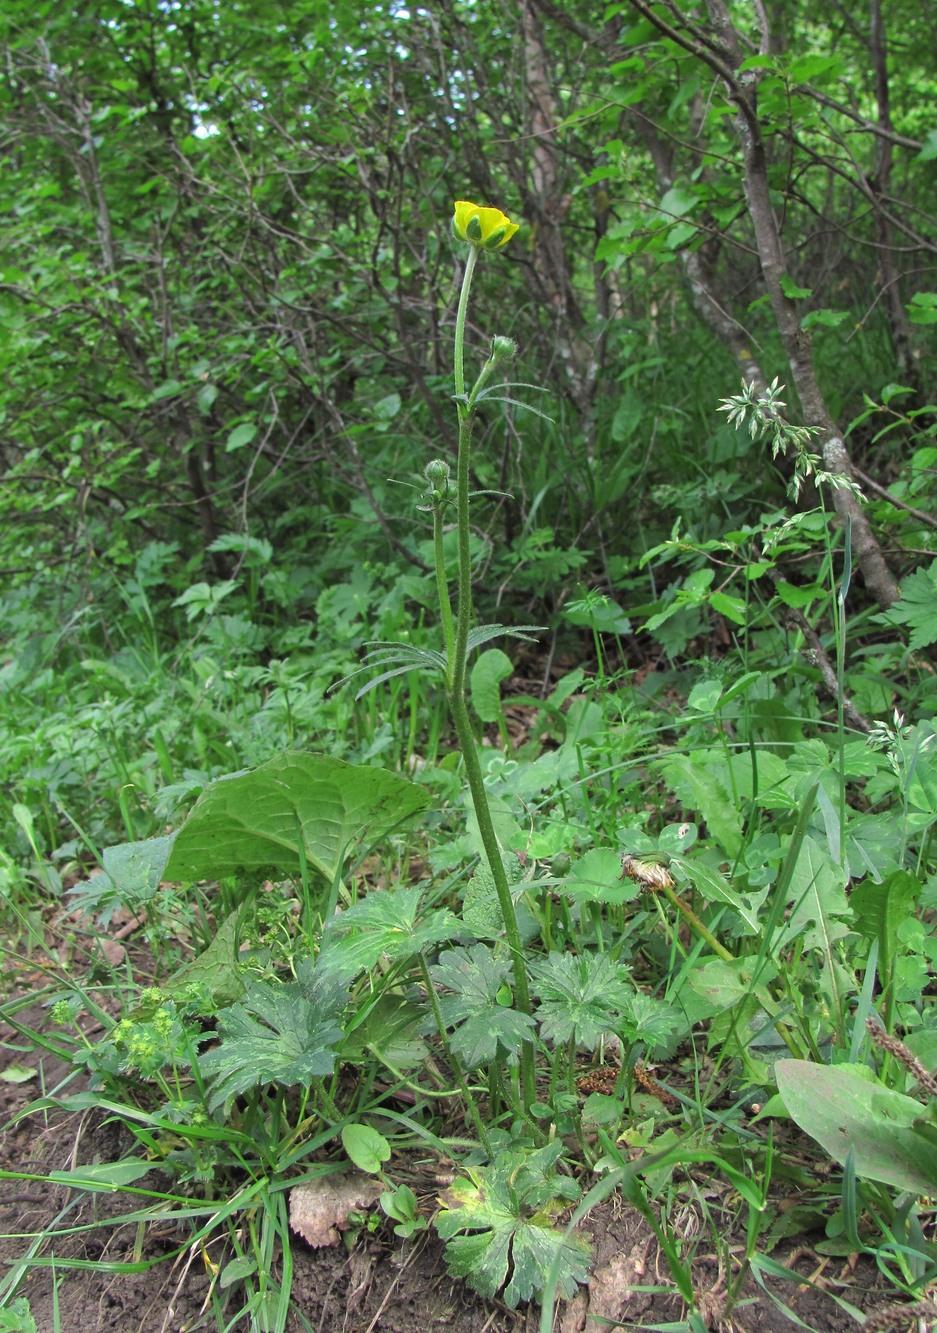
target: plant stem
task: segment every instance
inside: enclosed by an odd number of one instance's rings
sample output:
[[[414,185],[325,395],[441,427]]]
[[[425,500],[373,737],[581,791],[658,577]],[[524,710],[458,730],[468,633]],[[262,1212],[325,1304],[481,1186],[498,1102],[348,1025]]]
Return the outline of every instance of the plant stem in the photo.
[[[661,886],[663,894],[684,917],[690,925],[706,942],[718,957],[727,962],[736,962],[736,956],[717,940],[688,904],[669,886],[665,884]],[[803,1058],[803,1054],[798,1047],[789,1029],[777,1015],[777,1007],[763,987],[753,988],[753,993],[771,1018],[776,1031],[794,1058]]]
[[[529,1015],[532,1011],[521,938],[516,914],[489,808],[484,782],[464,695],[460,692],[449,696],[450,707],[459,741],[473,805],[486,858],[490,867],[499,902],[512,963],[515,1004],[518,1010]],[[533,1043],[527,1039],[521,1047],[521,1080],[525,1113],[536,1100]]]
[[[471,245],[464,272],[456,320],[454,359],[454,374],[456,395],[465,396],[464,365],[464,333],[468,300],[477,254],[476,248]]]
[[[419,958],[420,967],[429,1002],[444,1051],[457,1080],[464,1099],[485,1150],[490,1156],[492,1151],[491,1143],[474,1098],[469,1088],[460,1063],[452,1051],[447,1038],[446,1029],[432,980],[424,957],[420,953]]]
[[[512,963],[515,1003],[519,1011],[531,1015],[531,1005],[519,926],[494,828],[465,698],[467,642],[472,619],[472,584],[469,489],[471,442],[474,414],[465,397],[464,357],[464,335],[469,293],[477,255],[476,247],[471,247],[464,273],[456,321],[454,371],[458,420],[457,499],[458,558],[458,605],[453,648],[449,653],[447,622],[449,598],[442,548],[441,518],[434,524],[436,577],[448,657],[447,690],[449,705],[462,753],[469,788],[483,846],[496,889]],[[524,1112],[528,1112],[536,1097],[533,1043],[525,1040],[521,1050],[521,1083]]]
[[[443,629],[447,665],[449,670],[454,659],[455,649],[455,634],[453,616],[446,575],[443,542],[443,516],[445,500],[433,501],[434,556],[437,592]]]

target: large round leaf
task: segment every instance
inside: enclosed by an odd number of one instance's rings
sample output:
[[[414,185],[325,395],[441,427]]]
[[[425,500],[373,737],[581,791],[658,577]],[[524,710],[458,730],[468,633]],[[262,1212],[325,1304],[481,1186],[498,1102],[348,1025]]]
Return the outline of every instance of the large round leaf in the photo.
[[[369,848],[386,836],[396,825],[424,808],[429,798],[425,791],[402,777],[378,768],[351,765],[324,755],[293,752],[276,758],[250,772],[218,780],[206,788],[176,836],[162,876],[166,880],[192,881],[270,867],[289,875],[301,871],[301,847],[307,864],[333,880],[350,847]]]

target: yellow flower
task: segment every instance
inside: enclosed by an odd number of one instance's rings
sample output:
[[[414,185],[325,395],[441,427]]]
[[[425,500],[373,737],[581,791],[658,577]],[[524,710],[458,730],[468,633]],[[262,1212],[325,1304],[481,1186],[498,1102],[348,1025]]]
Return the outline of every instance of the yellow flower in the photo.
[[[452,225],[453,231],[457,238],[467,242],[479,249],[489,250],[502,248],[519,228],[519,224],[514,223],[499,209],[492,207],[484,207],[466,200],[455,201]]]

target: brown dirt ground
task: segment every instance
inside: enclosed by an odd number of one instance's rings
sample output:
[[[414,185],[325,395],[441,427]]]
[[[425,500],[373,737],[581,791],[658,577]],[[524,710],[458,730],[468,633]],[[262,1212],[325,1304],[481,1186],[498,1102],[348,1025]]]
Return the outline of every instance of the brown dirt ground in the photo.
[[[30,1237],[47,1231],[37,1256],[47,1263],[30,1267],[18,1292],[27,1295],[40,1332],[57,1328],[63,1333],[191,1333],[216,1327],[206,1301],[210,1283],[201,1258],[189,1252],[134,1275],[66,1266],[71,1260],[104,1264],[131,1260],[140,1241],[145,1259],[174,1253],[186,1239],[168,1226],[161,1234],[154,1226],[141,1239],[134,1224],[94,1226],[133,1207],[133,1196],[79,1194],[38,1182],[5,1180],[0,1186],[0,1276],[25,1253]],[[310,1250],[299,1240],[294,1245],[293,1312],[286,1333],[428,1333],[435,1328],[460,1333],[537,1333],[540,1314],[536,1306],[512,1311],[500,1303],[483,1301],[446,1273],[442,1246],[432,1231],[407,1244],[399,1241],[383,1223],[379,1231],[361,1236],[353,1249]],[[937,1327],[930,1312],[895,1307],[873,1264],[859,1258],[824,1260],[807,1245],[786,1252],[793,1278],[768,1285],[791,1314],[785,1313],[751,1280],[728,1318],[724,1318],[725,1273],[702,1232],[693,1267],[694,1287],[706,1327],[728,1333],[775,1333],[797,1326],[832,1333],[857,1327],[830,1295],[839,1295],[874,1319],[865,1327],[923,1332]],[[604,1329],[677,1327],[687,1314],[654,1238],[641,1216],[617,1197],[592,1212],[586,1225],[594,1243],[595,1265],[589,1285],[557,1310],[553,1333],[598,1333]],[[36,1080],[24,1085],[0,1081],[0,1167],[32,1174],[117,1159],[127,1149],[126,1130],[98,1115],[34,1114],[14,1120],[36,1095]],[[11,1063],[36,1064],[40,1088],[52,1089],[68,1070],[59,1060],[25,1052],[9,1032],[3,1045]],[[77,1236],[53,1239],[52,1227],[81,1223],[90,1227]],[[689,1208],[682,1224],[688,1238],[700,1229],[699,1217]],[[138,1184],[158,1188],[166,1183],[155,1173]]]

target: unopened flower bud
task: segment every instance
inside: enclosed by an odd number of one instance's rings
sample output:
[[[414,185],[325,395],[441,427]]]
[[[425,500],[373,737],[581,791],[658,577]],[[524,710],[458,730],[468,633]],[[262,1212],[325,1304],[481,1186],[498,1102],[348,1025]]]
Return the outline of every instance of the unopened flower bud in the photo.
[[[501,335],[493,336],[491,348],[491,354],[495,360],[509,360],[514,358],[517,353],[517,346],[513,338]]]
[[[443,484],[449,479],[451,472],[449,463],[441,459],[436,459],[429,462],[424,469],[424,475],[431,484],[437,487]]]

